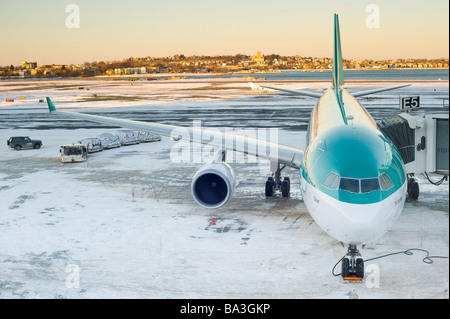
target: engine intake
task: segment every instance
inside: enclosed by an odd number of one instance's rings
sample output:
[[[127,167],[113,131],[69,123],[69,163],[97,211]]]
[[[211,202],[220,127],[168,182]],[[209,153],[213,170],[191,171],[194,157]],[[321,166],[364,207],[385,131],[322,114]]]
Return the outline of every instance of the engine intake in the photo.
[[[234,171],[228,164],[222,162],[220,163],[214,163],[203,166],[194,176],[191,188],[194,199],[201,205],[207,208],[217,208],[222,206],[227,203],[234,191],[236,181]]]

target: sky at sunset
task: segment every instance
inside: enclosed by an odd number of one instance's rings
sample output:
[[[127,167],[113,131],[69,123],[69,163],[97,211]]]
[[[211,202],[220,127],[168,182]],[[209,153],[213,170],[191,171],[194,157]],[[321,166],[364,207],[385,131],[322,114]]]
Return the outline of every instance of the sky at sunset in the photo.
[[[339,13],[343,56],[348,59],[449,58],[449,0],[393,0],[389,1],[335,0],[296,1],[290,0],[229,0],[225,1],[207,0],[111,0],[107,1],[101,0],[0,0],[0,65],[19,65],[23,60],[36,61],[40,64],[72,64],[96,61],[112,61],[130,57],[167,56],[178,54],[191,55],[232,55],[240,53],[254,56],[257,51],[267,54],[331,57],[333,48],[333,13]],[[79,27],[74,26],[73,10],[65,11],[72,3],[79,8]],[[372,10],[367,11],[374,6],[379,9],[379,14]]]

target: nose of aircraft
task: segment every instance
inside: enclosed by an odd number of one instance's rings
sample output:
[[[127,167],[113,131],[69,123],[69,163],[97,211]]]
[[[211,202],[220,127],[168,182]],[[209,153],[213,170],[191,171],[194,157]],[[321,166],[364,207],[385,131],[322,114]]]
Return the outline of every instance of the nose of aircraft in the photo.
[[[406,184],[392,195],[378,203],[368,204],[352,204],[339,202],[336,214],[339,218],[340,227],[333,228],[336,230],[334,237],[344,242],[352,244],[361,244],[371,242],[381,237],[397,219],[400,215],[404,204],[406,192]]]
[[[386,211],[383,211],[382,207],[378,204],[361,205],[355,204],[357,205],[346,205],[337,209],[339,210],[338,214],[342,216],[344,228],[341,236],[344,242],[355,244],[359,244],[372,241],[383,235],[387,228],[388,227],[384,226],[389,218],[385,215]]]

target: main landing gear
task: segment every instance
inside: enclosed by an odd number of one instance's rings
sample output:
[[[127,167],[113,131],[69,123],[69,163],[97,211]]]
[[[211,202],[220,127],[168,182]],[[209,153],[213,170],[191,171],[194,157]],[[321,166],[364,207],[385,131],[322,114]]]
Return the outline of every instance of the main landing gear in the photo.
[[[411,176],[408,176],[407,189],[407,193],[409,198],[416,199],[418,199],[419,195],[419,185],[415,178]]]
[[[275,163],[276,167],[274,167],[272,177],[269,177],[265,185],[265,193],[266,197],[270,197],[274,195],[275,191],[281,191],[282,196],[285,197],[289,197],[290,195],[290,181],[289,177],[284,177],[283,181],[281,178],[281,171],[287,166],[283,165],[282,168],[279,163]],[[271,167],[272,169],[273,165],[271,162]]]
[[[348,248],[348,252],[344,257],[342,261],[342,270],[341,274],[344,280],[361,281],[364,276],[364,262],[358,250],[356,245],[352,245],[350,244]]]

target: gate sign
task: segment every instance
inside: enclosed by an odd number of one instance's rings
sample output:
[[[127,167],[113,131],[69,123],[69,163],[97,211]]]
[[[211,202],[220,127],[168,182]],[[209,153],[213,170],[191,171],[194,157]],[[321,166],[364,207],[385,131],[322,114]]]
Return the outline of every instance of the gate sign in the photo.
[[[420,106],[420,97],[418,96],[412,96],[404,97],[400,96],[400,109],[408,109],[419,108]]]

